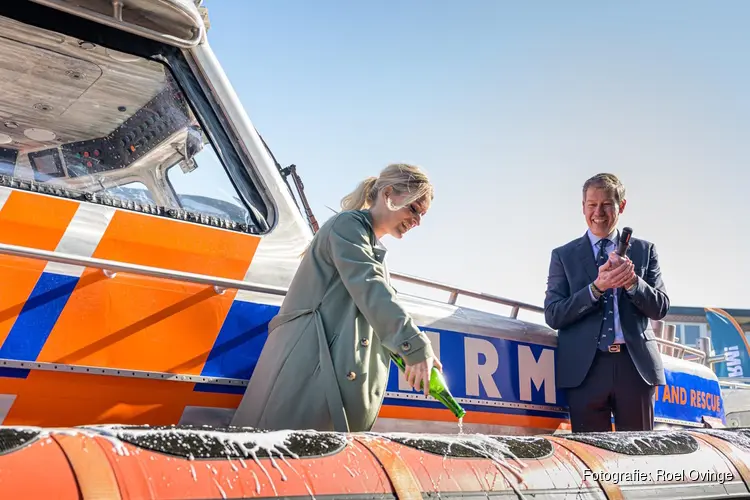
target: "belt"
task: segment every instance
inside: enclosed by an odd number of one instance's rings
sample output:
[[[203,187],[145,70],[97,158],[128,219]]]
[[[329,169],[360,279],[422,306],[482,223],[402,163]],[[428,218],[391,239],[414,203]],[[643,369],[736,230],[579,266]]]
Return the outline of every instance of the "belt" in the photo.
[[[609,346],[607,351],[603,351],[599,350],[599,352],[602,352],[606,354],[611,354],[625,352],[626,350],[626,344],[624,343],[620,343],[616,344],[613,344]]]

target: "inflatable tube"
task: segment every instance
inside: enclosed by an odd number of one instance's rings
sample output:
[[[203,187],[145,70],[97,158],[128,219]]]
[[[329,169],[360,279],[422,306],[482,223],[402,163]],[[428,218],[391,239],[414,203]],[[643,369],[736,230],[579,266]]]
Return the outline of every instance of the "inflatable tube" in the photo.
[[[0,428],[0,498],[122,499],[307,498],[380,499],[445,498],[556,498],[567,495],[577,498],[719,498],[750,494],[750,429],[669,431],[551,436],[506,436],[399,434],[348,434],[290,431],[268,432],[251,430],[172,427],[159,428],[112,426],[68,429]]]

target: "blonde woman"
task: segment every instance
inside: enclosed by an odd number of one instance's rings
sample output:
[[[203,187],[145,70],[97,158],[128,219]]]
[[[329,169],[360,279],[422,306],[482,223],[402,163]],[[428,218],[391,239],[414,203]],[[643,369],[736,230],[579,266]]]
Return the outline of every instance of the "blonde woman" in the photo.
[[[442,371],[442,366],[434,354],[429,340],[418,328],[400,303],[389,283],[384,263],[385,251],[379,241],[385,234],[399,239],[419,224],[433,200],[433,188],[424,172],[416,166],[396,163],[385,168],[378,177],[371,177],[360,183],[356,190],[342,200],[342,211],[326,222],[316,234],[304,256],[278,314],[269,324],[269,334],[244,396],[232,420],[232,425],[272,430],[291,429],[314,429],[320,431],[358,432],[369,431],[374,424],[383,400],[390,367],[389,351],[400,355],[406,363],[405,377],[416,390],[422,381],[427,395],[432,366]]]

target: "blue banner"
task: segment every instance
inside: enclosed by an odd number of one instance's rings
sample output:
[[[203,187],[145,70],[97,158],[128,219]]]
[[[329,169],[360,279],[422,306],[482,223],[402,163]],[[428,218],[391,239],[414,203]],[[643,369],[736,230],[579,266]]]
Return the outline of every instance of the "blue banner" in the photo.
[[[453,394],[468,412],[491,414],[516,415],[568,419],[567,404],[564,393],[555,387],[555,347],[539,344],[420,326],[429,338],[444,367],[444,375]],[[275,306],[235,301],[215,345],[206,362],[201,375],[247,379],[251,374],[266,339],[268,322],[279,310]],[[655,406],[655,416],[661,419],[701,423],[703,415],[723,419],[724,410],[721,404],[718,382],[709,368],[687,362],[681,362],[664,356],[668,386],[658,388]],[[397,366],[393,362],[384,405],[391,406],[444,409],[442,404],[431,398],[425,398],[409,388]],[[242,394],[244,387],[236,387],[196,384],[196,390]],[[671,369],[681,365],[687,366],[688,370],[676,371]]]
[[[451,392],[468,412],[503,413],[568,418],[564,392],[556,389],[554,347],[498,338],[434,329],[423,329],[430,339],[443,365],[443,372]],[[701,423],[704,415],[724,420],[724,413],[718,381],[685,371],[677,371],[666,369],[667,386],[658,387],[655,399],[655,418]],[[440,403],[432,399],[425,400],[409,387],[397,366],[393,363],[387,387],[386,405],[411,406],[431,408],[443,408]]]
[[[746,335],[734,318],[723,310],[712,308],[705,308],[706,317],[710,326],[712,344],[717,355],[726,354],[727,362],[716,363],[713,368],[719,378],[735,378],[750,377],[750,346]]]
[[[555,388],[555,372],[554,348],[548,346],[443,330],[423,329],[430,339],[443,365],[443,374],[454,397],[460,400],[467,411],[496,412],[567,418],[564,393]],[[401,372],[393,363],[386,391],[391,399],[385,403],[402,405],[440,407],[434,400],[417,402],[413,397],[406,401],[406,396],[417,394],[406,383]]]
[[[684,421],[702,424],[704,416],[718,419],[725,424],[725,415],[721,397],[719,381],[701,377],[692,373],[668,370],[665,371],[667,385],[656,387],[654,412],[656,418]]]

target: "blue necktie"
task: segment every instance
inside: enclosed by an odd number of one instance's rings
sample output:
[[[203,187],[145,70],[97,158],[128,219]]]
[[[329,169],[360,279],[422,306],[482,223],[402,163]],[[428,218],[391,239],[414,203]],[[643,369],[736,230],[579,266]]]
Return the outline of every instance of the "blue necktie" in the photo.
[[[614,328],[615,324],[614,319],[614,304],[615,298],[613,289],[609,289],[603,294],[604,304],[604,315],[600,333],[600,338],[598,348],[603,351],[608,351],[608,347],[614,342],[615,334]],[[597,259],[597,265],[602,266],[607,262],[608,256],[606,252],[606,248],[610,241],[604,237],[599,243],[600,247]]]

